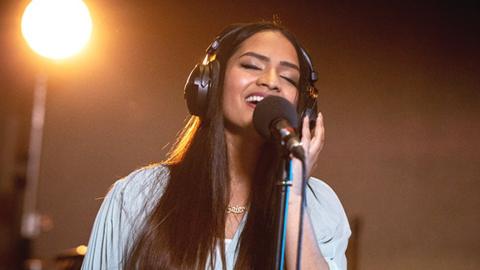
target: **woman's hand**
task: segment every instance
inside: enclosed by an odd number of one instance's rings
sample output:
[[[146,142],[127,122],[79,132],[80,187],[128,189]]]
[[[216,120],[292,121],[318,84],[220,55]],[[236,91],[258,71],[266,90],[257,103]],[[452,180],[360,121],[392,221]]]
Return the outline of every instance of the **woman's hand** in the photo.
[[[302,137],[301,142],[305,151],[307,172],[307,176],[309,177],[312,170],[315,166],[319,154],[323,148],[325,140],[325,132],[323,120],[323,114],[319,113],[316,121],[316,125],[312,135],[309,126],[309,120],[307,115],[303,120],[302,133]]]
[[[301,142],[303,146],[305,153],[306,170],[307,180],[310,175],[312,171],[316,164],[319,154],[323,148],[325,140],[325,132],[323,118],[323,116],[320,112],[317,117],[315,129],[311,133],[309,126],[309,120],[308,116],[304,117],[303,121],[302,130],[302,137]],[[300,160],[294,158],[292,166],[294,176],[292,190],[296,196],[301,194],[301,186],[302,168]]]

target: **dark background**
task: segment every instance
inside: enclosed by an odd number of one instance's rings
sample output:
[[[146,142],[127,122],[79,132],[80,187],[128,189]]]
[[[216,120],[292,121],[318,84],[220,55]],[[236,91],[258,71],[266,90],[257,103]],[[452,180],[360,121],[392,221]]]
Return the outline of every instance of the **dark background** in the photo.
[[[94,32],[90,44],[80,55],[68,60],[54,63],[40,58],[29,49],[20,33],[20,18],[27,1],[2,1],[0,5],[0,200],[0,269],[14,269],[13,264],[19,256],[18,228],[35,74],[48,74],[48,91],[38,203],[39,211],[52,219],[54,227],[33,241],[32,256],[47,260],[64,250],[87,242],[93,221],[103,196],[114,181],[142,165],[162,160],[188,114],[183,100],[183,85],[191,68],[202,59],[204,50],[220,30],[229,23],[269,20],[277,13],[284,24],[296,34],[311,54],[320,76],[317,86],[321,89],[320,106],[326,121],[327,143],[314,174],[331,185],[339,196],[352,223],[360,225],[354,235],[358,242],[351,246],[351,265],[361,269],[480,269],[480,168],[479,9],[478,4],[454,1],[412,1],[353,3],[345,1],[293,1],[289,3],[245,1],[113,1],[87,1],[94,20]]]

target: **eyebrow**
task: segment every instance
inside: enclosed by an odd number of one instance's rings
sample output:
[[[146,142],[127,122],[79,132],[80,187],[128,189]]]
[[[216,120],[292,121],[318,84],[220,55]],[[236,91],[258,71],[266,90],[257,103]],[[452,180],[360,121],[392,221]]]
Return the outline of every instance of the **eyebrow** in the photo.
[[[268,62],[271,60],[266,56],[253,52],[247,52],[239,56],[239,58],[240,58],[244,56],[251,56],[256,58],[262,61]],[[287,67],[288,67],[298,70],[296,71],[300,71],[300,69],[297,65],[287,61],[280,61],[280,65]]]

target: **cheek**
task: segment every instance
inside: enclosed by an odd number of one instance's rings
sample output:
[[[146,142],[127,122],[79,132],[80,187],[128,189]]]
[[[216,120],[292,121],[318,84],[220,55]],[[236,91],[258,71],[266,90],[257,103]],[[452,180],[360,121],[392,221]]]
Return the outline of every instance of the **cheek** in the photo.
[[[227,71],[225,75],[223,86],[223,105],[225,108],[225,105],[228,101],[231,98],[234,87],[232,78],[231,73],[227,68]]]
[[[226,74],[225,80],[223,86],[224,88],[222,102],[222,106],[223,110],[226,115],[230,115],[232,113],[231,110],[236,107],[237,100],[239,95],[239,88],[238,81],[234,79],[232,79],[232,76],[228,76],[228,74]]]
[[[286,99],[296,106],[298,104],[299,94],[298,90],[295,88],[293,89],[288,89],[290,90],[286,92],[285,97]]]
[[[248,84],[251,83],[251,78],[240,71],[240,70],[234,68],[227,71],[224,82],[223,87],[224,85],[224,91],[223,95],[224,97],[223,102],[231,102],[232,99],[235,99],[242,95],[243,91],[247,88]]]
[[[235,96],[237,96],[236,92],[238,87],[235,84],[235,83],[230,80],[231,81],[225,81],[224,85],[223,100],[223,109],[231,107],[235,101]]]

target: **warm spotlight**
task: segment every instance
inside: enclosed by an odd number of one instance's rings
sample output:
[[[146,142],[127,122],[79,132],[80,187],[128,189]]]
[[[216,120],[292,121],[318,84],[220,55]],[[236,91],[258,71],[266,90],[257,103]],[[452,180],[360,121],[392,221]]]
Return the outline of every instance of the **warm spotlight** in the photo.
[[[55,59],[63,59],[71,56],[77,53],[86,45],[90,38],[92,30],[92,20],[88,9],[85,3],[80,0],[32,0],[25,9],[22,19],[22,33],[31,48],[39,54],[45,57]]]

